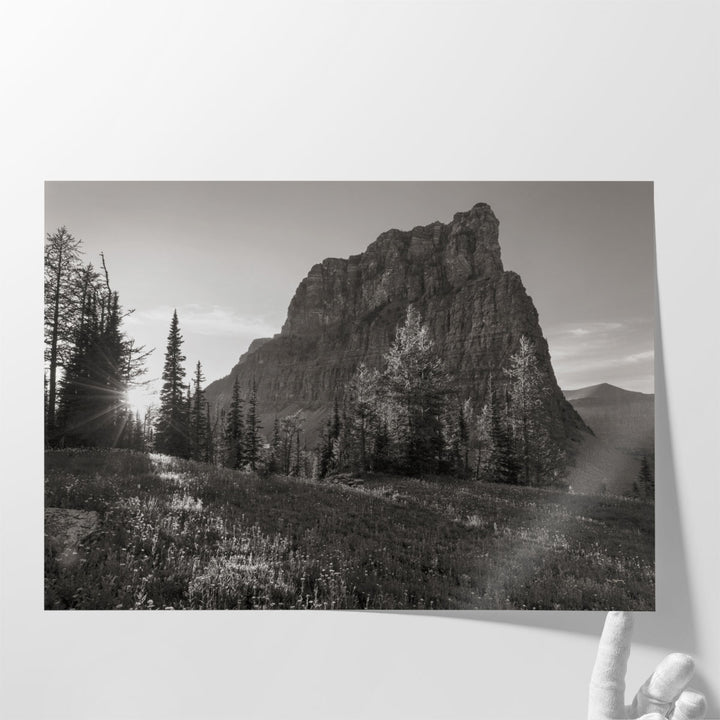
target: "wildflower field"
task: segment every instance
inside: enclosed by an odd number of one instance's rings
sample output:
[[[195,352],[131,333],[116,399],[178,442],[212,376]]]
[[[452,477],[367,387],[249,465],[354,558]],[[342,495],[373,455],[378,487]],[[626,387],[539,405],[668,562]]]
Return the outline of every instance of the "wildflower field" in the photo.
[[[45,507],[96,511],[97,527],[82,541],[72,562],[63,562],[59,548],[46,533],[45,564],[45,609],[339,609],[654,609],[654,512],[651,503],[611,496],[574,495],[560,491],[462,481],[449,478],[412,478],[372,475],[329,482],[275,476],[269,478],[166,456],[114,450],[54,450],[46,452]]]

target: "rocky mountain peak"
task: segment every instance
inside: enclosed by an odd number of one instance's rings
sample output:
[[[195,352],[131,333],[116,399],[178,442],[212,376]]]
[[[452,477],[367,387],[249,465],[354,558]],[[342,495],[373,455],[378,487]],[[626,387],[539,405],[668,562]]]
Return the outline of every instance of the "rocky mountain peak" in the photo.
[[[502,392],[505,369],[523,334],[534,342],[540,363],[552,391],[547,400],[555,437],[569,439],[588,429],[558,388],[536,310],[517,273],[503,270],[499,240],[499,222],[489,205],[477,202],[469,211],[455,213],[451,223],[436,222],[406,230],[390,229],[380,234],[363,252],[345,259],[329,258],[313,266],[296,289],[280,334],[244,355],[228,377],[207,387],[208,400],[226,406],[236,374],[246,388],[253,378],[257,381],[258,405],[270,426],[275,415],[282,416],[303,408],[307,415],[306,429],[309,437],[320,427],[360,363],[379,369],[410,304],[419,311],[455,384],[458,398],[469,398],[479,410],[486,400],[489,377]]]
[[[428,294],[442,294],[457,289],[469,280],[499,275],[503,272],[498,235],[499,222],[488,204],[478,202],[470,211],[456,213],[450,223],[444,224],[439,221],[407,231],[392,229],[384,232],[362,253],[346,259],[329,258],[313,266],[308,275],[300,284],[290,304],[288,315],[281,334],[285,336],[322,332],[332,325],[343,323],[362,314],[371,313],[391,303],[413,304]]]

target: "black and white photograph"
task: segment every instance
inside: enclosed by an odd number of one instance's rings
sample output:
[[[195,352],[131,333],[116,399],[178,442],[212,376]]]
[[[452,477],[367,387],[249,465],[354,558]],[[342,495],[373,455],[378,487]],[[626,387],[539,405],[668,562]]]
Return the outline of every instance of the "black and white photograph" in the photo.
[[[671,3],[533,0],[305,0],[138,0],[121,3],[35,1],[7,4],[1,25],[3,256],[0,371],[0,717],[10,720],[339,720],[699,720],[720,717],[720,540],[717,446],[720,435],[720,334],[716,332],[720,245],[720,64],[720,5],[701,0]]]
[[[654,398],[655,257],[653,183],[639,182],[46,182],[45,186],[44,609],[84,609],[653,610],[655,606],[655,489]]]

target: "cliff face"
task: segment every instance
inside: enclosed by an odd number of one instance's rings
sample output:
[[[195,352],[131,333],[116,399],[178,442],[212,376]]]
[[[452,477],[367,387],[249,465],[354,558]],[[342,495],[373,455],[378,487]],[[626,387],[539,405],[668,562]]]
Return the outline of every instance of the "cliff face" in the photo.
[[[453,380],[459,399],[470,398],[478,408],[485,402],[488,379],[492,373],[496,387],[505,385],[504,369],[524,334],[535,343],[542,368],[552,389],[547,405],[553,420],[553,435],[569,441],[588,430],[557,386],[536,310],[518,275],[503,270],[498,239],[499,222],[489,206],[480,202],[467,212],[457,213],[448,225],[438,222],[408,231],[390,230],[380,235],[363,253],[346,259],[327,259],[313,267],[295,291],[282,332],[271,339],[255,342],[227,377],[207,387],[207,396],[212,404],[228,405],[235,376],[239,376],[241,387],[248,387],[254,377],[257,383],[258,403],[266,428],[270,428],[273,418],[303,408],[308,412],[307,432],[312,437],[360,363],[378,368],[410,304],[417,307]]]

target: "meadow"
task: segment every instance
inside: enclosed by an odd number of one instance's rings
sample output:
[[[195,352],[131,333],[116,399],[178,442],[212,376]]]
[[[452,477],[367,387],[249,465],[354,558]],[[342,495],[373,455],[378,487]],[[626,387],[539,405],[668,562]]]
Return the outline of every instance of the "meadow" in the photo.
[[[45,609],[470,609],[653,610],[655,601],[654,556],[654,511],[651,503],[609,495],[582,495],[553,490],[463,481],[442,477],[419,478],[375,475],[318,481],[277,476],[265,477],[172,457],[125,450],[48,450],[45,455],[45,507],[97,511],[97,528],[83,540],[74,563],[61,562],[60,550],[46,533],[45,551]]]

